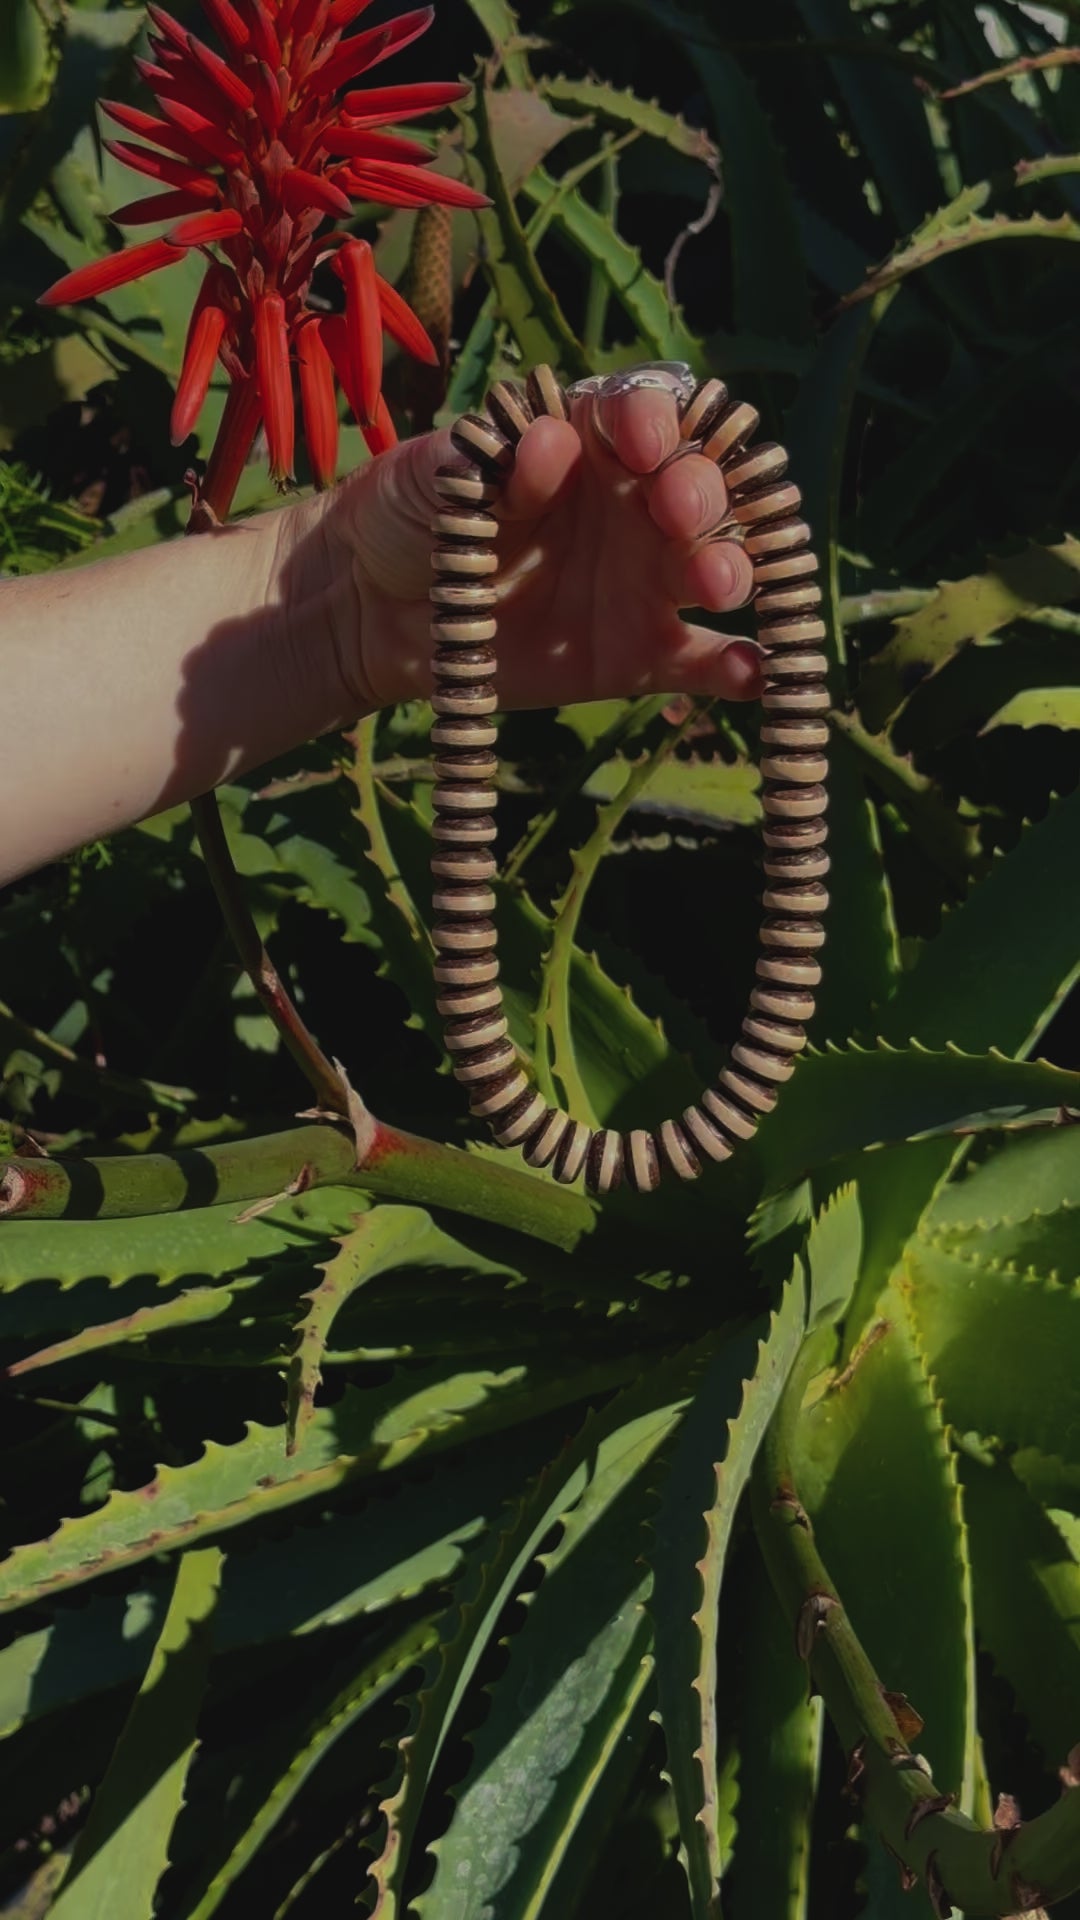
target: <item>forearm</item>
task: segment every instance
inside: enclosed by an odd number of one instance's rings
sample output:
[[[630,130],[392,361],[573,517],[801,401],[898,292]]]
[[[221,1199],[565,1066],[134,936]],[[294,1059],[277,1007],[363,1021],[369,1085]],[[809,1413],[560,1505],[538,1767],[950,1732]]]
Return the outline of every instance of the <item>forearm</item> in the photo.
[[[76,846],[203,791],[353,716],[333,668],[333,649],[309,645],[321,617],[337,625],[346,609],[330,603],[340,587],[324,588],[325,609],[313,602],[302,622],[282,607],[279,558],[282,515],[276,513],[98,565],[0,585],[0,653],[3,693],[0,733],[0,882],[6,882]]]

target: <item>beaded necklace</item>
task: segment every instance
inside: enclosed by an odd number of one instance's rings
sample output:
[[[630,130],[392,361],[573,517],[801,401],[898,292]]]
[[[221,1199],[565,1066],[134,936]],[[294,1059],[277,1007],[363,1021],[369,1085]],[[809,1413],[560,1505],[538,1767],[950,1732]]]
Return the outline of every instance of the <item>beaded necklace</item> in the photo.
[[[816,560],[784,448],[774,443],[748,446],[760,418],[750,405],[733,401],[717,378],[694,385],[688,369],[657,367],[622,379],[621,385],[663,385],[677,396],[682,446],[718,463],[728,489],[730,522],[753,564],[755,633],[763,654],[762,795],[765,890],[754,988],[729,1063],[695,1104],[652,1129],[594,1129],[549,1106],[519,1065],[503,1008],[494,918],[496,755],[497,522],[490,512],[513,469],[518,442],[534,418],[570,419],[570,399],[549,368],[538,367],[523,387],[501,380],[489,390],[483,412],[462,415],[450,435],[461,461],[439,468],[436,485],[443,506],[433,520],[433,606],[434,892],[437,1001],[455,1077],[467,1090],[471,1113],[487,1122],[499,1147],[521,1149],[527,1162],[569,1185],[582,1176],[589,1192],[603,1196],[625,1180],[638,1192],[655,1191],[666,1169],[683,1181],[698,1177],[706,1160],[725,1162],[772,1108],[806,1044],[806,1023],[813,1016],[827,903],[826,790],[829,697]],[[570,392],[598,391],[603,383],[588,380]]]

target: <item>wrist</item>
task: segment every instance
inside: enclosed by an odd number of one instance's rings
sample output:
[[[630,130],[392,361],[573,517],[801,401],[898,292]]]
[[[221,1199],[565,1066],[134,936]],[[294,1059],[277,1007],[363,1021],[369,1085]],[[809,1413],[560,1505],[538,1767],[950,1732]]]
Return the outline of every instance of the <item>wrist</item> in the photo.
[[[364,676],[362,637],[364,594],[333,527],[334,494],[329,493],[264,515],[265,560],[264,639],[268,668],[295,718],[296,737],[310,738],[352,724],[379,704]]]

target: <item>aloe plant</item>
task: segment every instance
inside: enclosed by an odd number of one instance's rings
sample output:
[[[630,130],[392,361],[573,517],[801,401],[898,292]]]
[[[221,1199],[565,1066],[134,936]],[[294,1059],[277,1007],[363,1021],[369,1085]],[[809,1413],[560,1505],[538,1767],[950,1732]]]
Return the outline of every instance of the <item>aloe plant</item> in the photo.
[[[591,1202],[466,1137],[441,1053],[429,968],[427,710],[389,713],[220,794],[223,830],[261,938],[354,1092],[349,1122],[297,1112],[294,1070],[254,995],[228,964],[188,816],[181,808],[27,881],[0,904],[8,963],[0,1019],[0,1321],[6,1382],[0,1724],[6,1759],[0,1890],[16,1913],[131,1920],[367,1913],[438,1920],[583,1915],[759,1920],[1080,1911],[1080,910],[1077,905],[1080,493],[1073,389],[1080,118],[1074,48],[1017,9],[941,6],[863,13],[815,0],[740,25],[642,0],[612,17],[575,0],[524,33],[503,0],[477,0],[445,29],[465,75],[486,38],[474,113],[443,125],[437,166],[488,192],[493,208],[414,235],[403,213],[381,229],[379,271],[455,304],[424,319],[460,343],[447,373],[446,413],[473,404],[489,378],[535,356],[570,374],[671,355],[725,375],[791,446],[824,554],[834,699],[834,905],[815,1043],[746,1158],[673,1195]],[[590,1122],[631,1128],[716,1073],[751,962],[758,793],[753,715],[626,699],[503,723],[502,973],[515,1044],[540,1079]],[[89,128],[95,91],[128,60],[128,10],[72,7],[50,112],[1,145],[7,322],[30,305],[45,246],[70,267],[101,247],[104,167]],[[148,392],[161,419],[183,341],[181,264],[155,290],[132,285],[48,324],[89,333],[112,362],[116,404]],[[180,476],[162,453],[154,492],[96,528],[49,502],[49,526],[79,560],[176,531]],[[39,521],[30,540],[13,521],[7,566],[42,564]],[[246,511],[267,503],[254,469],[240,483]]]

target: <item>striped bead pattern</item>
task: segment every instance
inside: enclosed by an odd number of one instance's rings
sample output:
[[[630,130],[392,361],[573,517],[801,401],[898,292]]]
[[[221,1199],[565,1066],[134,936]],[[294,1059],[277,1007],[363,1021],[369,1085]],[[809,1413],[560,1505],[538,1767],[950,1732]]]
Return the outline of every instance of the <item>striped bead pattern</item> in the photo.
[[[463,415],[450,434],[458,459],[439,470],[436,483],[441,504],[432,526],[433,754],[435,775],[433,841],[435,979],[452,1071],[500,1146],[521,1149],[527,1163],[603,1196],[625,1183],[639,1193],[655,1191],[665,1173],[693,1181],[708,1162],[722,1163],[752,1136],[762,1116],[772,1110],[804,1047],[818,984],[828,868],[825,818],[829,699],[815,558],[784,448],[772,443],[750,446],[759,416],[714,378],[701,382],[679,416],[683,445],[718,462],[730,496],[725,535],[740,539],[753,565],[757,639],[764,652],[761,738],[764,892],[755,985],[729,1064],[695,1105],[651,1130],[593,1129],[549,1107],[524,1074],[510,1039],[499,986],[495,922],[496,685],[497,523],[490,512],[513,468],[518,440],[535,417],[570,418],[569,400],[550,369],[541,367],[524,384],[496,382],[481,413]]]

